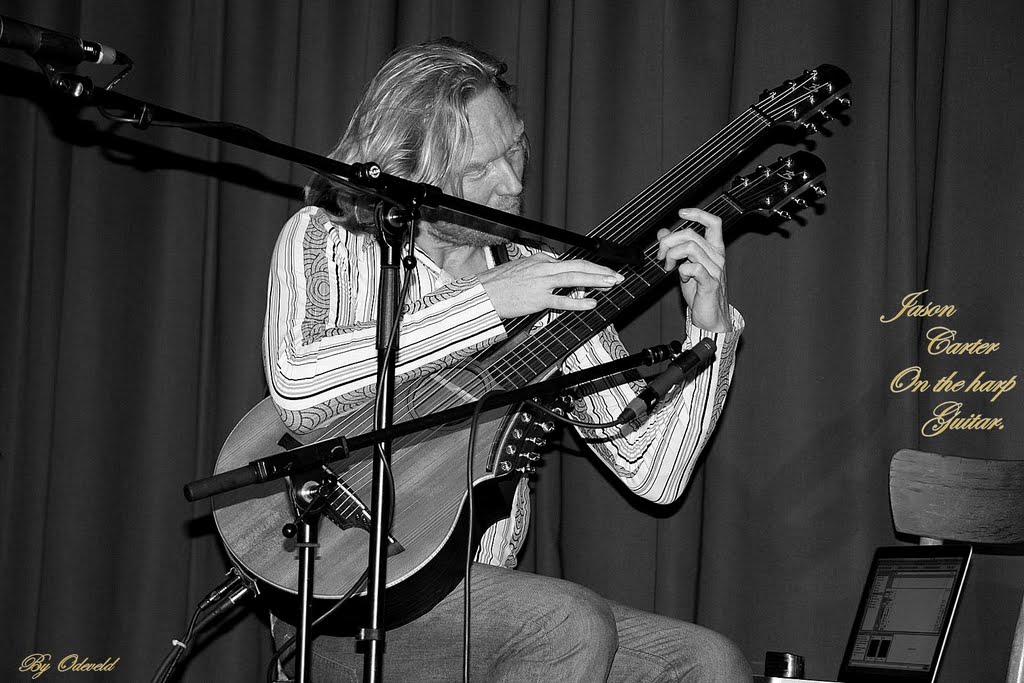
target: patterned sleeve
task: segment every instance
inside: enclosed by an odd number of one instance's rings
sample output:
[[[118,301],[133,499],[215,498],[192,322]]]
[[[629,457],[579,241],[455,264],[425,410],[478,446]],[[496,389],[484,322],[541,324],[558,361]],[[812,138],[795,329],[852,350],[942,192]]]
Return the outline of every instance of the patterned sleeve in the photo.
[[[264,362],[270,392],[286,426],[297,433],[308,433],[373,399],[377,366],[376,329],[379,252],[374,237],[345,230],[322,211],[308,206],[291,218],[282,231],[274,251],[270,272],[263,344]],[[410,290],[411,303],[405,305],[400,326],[401,340],[396,371],[396,383],[423,371],[425,367],[444,367],[506,336],[504,328],[487,295],[475,277],[463,278],[435,288],[418,281],[418,275]]]
[[[669,399],[659,404],[645,421],[620,428],[601,430],[580,430],[581,435],[604,463],[633,491],[644,498],[659,503],[669,503],[677,499],[684,491],[700,454],[717,423],[732,377],[736,346],[744,324],[740,313],[731,308],[733,331],[726,333],[706,332],[694,326],[687,311],[685,349],[706,336],[716,342],[717,351],[714,362],[690,381],[675,390]],[[601,389],[585,396],[576,403],[573,417],[590,422],[612,421],[644,386],[638,383],[609,386],[605,383],[596,383]],[[564,364],[564,371],[571,372],[626,356],[626,352],[615,330],[610,326],[569,357]]]

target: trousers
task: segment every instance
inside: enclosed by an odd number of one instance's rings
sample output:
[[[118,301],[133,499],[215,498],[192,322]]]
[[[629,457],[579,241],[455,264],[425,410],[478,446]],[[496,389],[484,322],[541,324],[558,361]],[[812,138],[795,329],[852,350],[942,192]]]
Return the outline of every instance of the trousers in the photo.
[[[751,670],[745,658],[731,641],[707,628],[611,602],[585,587],[563,580],[475,563],[471,573],[471,643],[470,680],[478,683],[563,682],[599,683],[603,681],[647,683],[678,681],[751,682]],[[406,625],[387,632],[382,678],[390,683],[458,681],[462,680],[463,592],[462,584],[427,614]],[[313,642],[312,680],[347,683],[361,681],[365,655],[356,651],[353,639],[319,636]],[[294,633],[292,626],[277,620],[273,635],[280,642]]]

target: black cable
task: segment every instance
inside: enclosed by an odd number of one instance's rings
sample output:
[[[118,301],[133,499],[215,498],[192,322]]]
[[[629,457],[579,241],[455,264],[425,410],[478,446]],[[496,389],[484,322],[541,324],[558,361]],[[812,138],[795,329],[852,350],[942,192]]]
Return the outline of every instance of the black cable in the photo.
[[[158,667],[158,668],[152,679],[152,683],[162,683],[167,680],[181,656],[187,648],[189,641],[193,635],[201,610],[197,608],[193,613],[190,623],[182,640],[172,639],[172,648]]]
[[[470,591],[471,568],[473,555],[473,529],[474,519],[472,466],[479,421],[487,399],[492,395],[502,393],[501,390],[494,389],[487,392],[478,400],[471,420],[467,451],[466,467],[467,533],[463,588],[464,598],[463,649],[463,683],[469,683],[470,641],[471,624],[470,609],[471,602]]]
[[[227,611],[238,604],[243,598],[259,593],[254,581],[246,576],[237,567],[232,567],[227,574],[231,577],[208,594],[197,606],[193,613],[185,634],[180,641],[176,639],[172,640],[172,649],[162,661],[152,679],[152,683],[162,683],[168,680],[181,657],[187,650],[194,636],[213,622],[225,615]]]
[[[574,426],[592,429],[601,429],[612,428],[626,424],[631,420],[618,419],[609,422],[595,423],[576,420],[556,412],[534,401],[526,401],[526,403],[553,418],[560,421]]]

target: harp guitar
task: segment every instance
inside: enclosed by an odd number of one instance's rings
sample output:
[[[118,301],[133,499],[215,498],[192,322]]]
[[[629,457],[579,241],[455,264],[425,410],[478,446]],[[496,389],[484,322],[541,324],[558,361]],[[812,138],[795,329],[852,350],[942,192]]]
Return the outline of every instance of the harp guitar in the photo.
[[[597,308],[563,313],[533,334],[533,318],[521,318],[508,327],[509,337],[454,368],[396,386],[395,421],[403,421],[464,403],[494,388],[517,388],[550,374],[566,357],[669,276],[657,261],[653,230],[675,220],[674,212],[704,181],[770,128],[781,124],[806,125],[833,104],[847,105],[848,77],[837,67],[823,65],[768,92],[730,124],[592,231],[591,235],[645,247],[643,263],[620,269],[626,279],[611,291],[596,294]],[[547,426],[519,408],[484,411],[472,464],[478,526],[472,531],[465,522],[465,466],[468,425],[464,423],[427,430],[393,441],[392,467],[395,483],[395,508],[390,540],[386,593],[388,629],[404,624],[427,612],[459,583],[467,532],[477,541],[482,530],[507,514],[490,490],[500,481],[533,469]],[[260,582],[272,609],[288,620],[296,588],[297,564],[295,542],[282,536],[281,527],[293,521],[291,482],[277,480],[218,495],[213,502],[216,527],[234,563]],[[356,450],[333,468],[337,474],[320,527],[315,593],[318,604],[343,596],[364,572],[367,559],[372,449]],[[776,214],[785,218],[823,194],[824,163],[808,152],[799,152],[741,178],[704,207],[722,218],[725,230],[747,213]],[[343,416],[322,431],[300,437],[287,433],[269,397],[250,410],[230,433],[219,454],[214,472],[221,473],[294,446],[333,436],[355,436],[372,429],[372,405]],[[353,633],[364,615],[365,590],[340,614],[332,615],[326,632]],[[582,254],[570,250],[561,256],[574,259]]]

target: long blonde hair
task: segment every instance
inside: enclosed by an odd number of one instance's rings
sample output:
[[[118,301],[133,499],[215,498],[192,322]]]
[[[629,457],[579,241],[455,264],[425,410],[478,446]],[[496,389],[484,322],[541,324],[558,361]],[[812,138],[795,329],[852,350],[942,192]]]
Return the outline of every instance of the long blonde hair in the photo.
[[[462,195],[461,174],[472,153],[472,139],[466,110],[468,101],[491,86],[501,94],[514,112],[511,86],[501,77],[507,66],[494,57],[470,45],[447,37],[398,50],[387,60],[368,85],[342,137],[328,156],[345,163],[372,161],[378,163],[384,172],[412,180],[439,186],[445,191],[458,196]],[[342,218],[349,212],[350,199],[343,189],[327,177],[315,174],[305,191],[306,204],[321,207]]]

